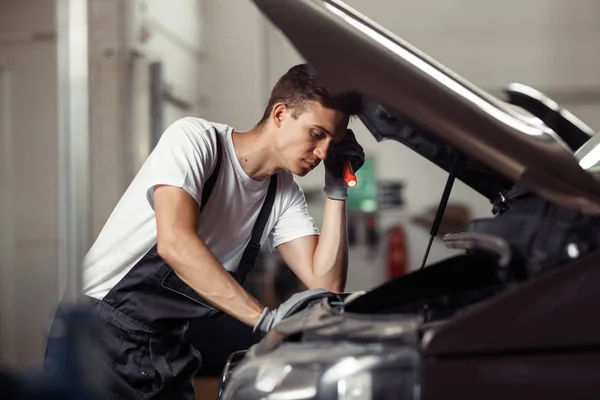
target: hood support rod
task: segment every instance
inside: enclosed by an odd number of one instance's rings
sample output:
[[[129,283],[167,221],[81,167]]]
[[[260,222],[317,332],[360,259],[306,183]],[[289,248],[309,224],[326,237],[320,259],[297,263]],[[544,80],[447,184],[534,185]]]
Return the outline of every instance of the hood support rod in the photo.
[[[462,160],[460,154],[457,150],[454,154],[454,159],[452,165],[437,211],[430,233],[430,237],[424,257],[420,268],[423,269],[426,263],[434,238],[436,237],[450,196],[457,172]]]

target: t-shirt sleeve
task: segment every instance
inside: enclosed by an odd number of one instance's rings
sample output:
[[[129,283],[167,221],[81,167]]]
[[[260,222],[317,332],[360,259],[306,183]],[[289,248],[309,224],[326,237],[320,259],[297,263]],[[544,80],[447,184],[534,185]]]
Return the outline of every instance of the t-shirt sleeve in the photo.
[[[316,226],[314,220],[310,215],[308,211],[304,193],[295,180],[291,179],[291,184],[290,195],[283,210],[269,234],[269,241],[270,249],[273,253],[279,245],[292,241],[301,237],[312,235],[319,235],[319,231]]]
[[[211,173],[216,163],[216,142],[218,133],[212,132],[209,126],[205,126],[202,122],[183,118],[169,126],[162,135],[143,168],[149,168],[146,176],[150,177],[146,185],[147,191],[147,199],[151,207],[154,208],[154,188],[159,185],[168,185],[182,188],[194,198],[200,208],[201,202],[201,196],[204,183]]]

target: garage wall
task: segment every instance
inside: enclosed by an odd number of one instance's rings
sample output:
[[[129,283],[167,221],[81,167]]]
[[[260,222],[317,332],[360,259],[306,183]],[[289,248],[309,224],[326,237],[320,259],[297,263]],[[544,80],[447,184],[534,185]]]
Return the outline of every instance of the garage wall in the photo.
[[[208,19],[206,36],[207,40],[208,64],[209,90],[206,94],[209,100],[206,118],[229,124],[240,130],[249,130],[257,123],[261,116],[268,97],[268,72],[266,62],[266,54],[269,50],[266,46],[266,33],[264,21],[251,1],[240,0],[228,0],[224,1],[205,1]]]
[[[119,198],[129,183],[132,167],[130,121],[132,111],[130,92],[134,83],[131,77],[131,66],[133,58],[128,44],[128,33],[127,29],[131,12],[128,2],[121,0],[88,0],[89,28],[89,75],[90,173],[90,242],[96,237]]]
[[[378,0],[367,3],[360,0],[349,0],[350,4],[440,61],[463,76],[486,89],[496,91],[509,82],[523,82],[550,94],[556,94],[556,100],[571,108],[596,130],[600,129],[600,115],[588,112],[590,106],[597,108],[600,103],[600,60],[598,56],[600,23],[597,17],[600,10],[600,3],[594,0],[583,0],[570,3],[558,0],[534,0],[526,2],[511,0],[502,2],[467,0],[438,1],[432,0],[421,1],[413,0],[403,1],[401,6],[393,0]]]
[[[45,333],[58,297],[57,267],[58,247],[57,204],[58,162],[56,42],[54,0],[0,0],[0,188],[0,288],[0,363],[17,367],[35,364],[42,358],[45,342]]]
[[[206,104],[205,92],[208,76],[203,70],[206,64],[205,11],[205,0],[172,0],[167,2],[160,0],[137,0],[133,2],[131,28],[132,45],[146,63],[158,62],[162,64],[163,83],[165,92],[163,99],[163,122],[165,126],[184,116],[198,113]]]
[[[157,97],[155,105],[162,110],[158,123],[164,128],[177,119],[187,115],[200,115],[205,113],[206,101],[204,94],[208,74],[202,72],[205,68],[203,41],[203,1],[191,0],[175,0],[167,2],[160,0],[90,0],[90,100],[92,155],[92,239],[97,236],[112,210],[152,148],[152,118],[158,118],[159,114],[151,115],[151,66],[155,63],[161,63],[163,95]]]
[[[162,126],[166,127],[178,118],[190,115],[230,124],[241,130],[250,129],[257,121],[265,102],[265,24],[250,1],[235,0],[219,1],[193,0],[178,0],[168,3],[161,0],[90,0],[90,15],[93,28],[90,34],[91,80],[90,85],[91,133],[94,151],[92,155],[93,219],[92,237],[96,236],[116,203],[151,148],[150,127],[150,65],[157,62],[162,64],[164,95],[160,100],[162,111]]]

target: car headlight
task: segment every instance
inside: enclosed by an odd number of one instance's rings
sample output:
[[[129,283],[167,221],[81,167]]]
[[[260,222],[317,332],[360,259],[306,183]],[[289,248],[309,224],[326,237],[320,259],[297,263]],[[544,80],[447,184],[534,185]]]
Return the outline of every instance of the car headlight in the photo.
[[[364,372],[353,375],[355,376],[341,378],[337,383],[338,400],[371,400],[373,392],[372,385],[371,373],[367,372]]]
[[[249,359],[241,362],[231,374],[221,397],[222,400],[237,400],[241,399],[256,400],[366,400],[399,399],[418,399],[418,386],[418,355],[415,349],[408,347],[390,349],[381,347],[368,348],[346,344],[327,348],[286,345],[267,355]]]
[[[353,357],[348,357],[341,360],[326,371],[323,376],[322,383],[324,387],[335,387],[337,390],[337,399],[342,400],[371,400],[373,391],[372,386],[372,367],[376,365],[379,361],[377,356],[367,356],[359,358]]]

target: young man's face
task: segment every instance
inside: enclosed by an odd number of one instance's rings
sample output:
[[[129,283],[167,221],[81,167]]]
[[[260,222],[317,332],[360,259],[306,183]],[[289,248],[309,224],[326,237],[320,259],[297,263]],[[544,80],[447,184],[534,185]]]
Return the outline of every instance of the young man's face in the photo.
[[[305,110],[295,120],[292,116],[291,110],[287,109],[278,116],[280,125],[278,127],[280,131],[276,136],[276,145],[283,164],[287,170],[299,176],[304,176],[326,158],[329,148],[332,144],[341,141],[346,133],[349,120],[348,116],[338,111],[323,107],[319,102],[310,102]]]

